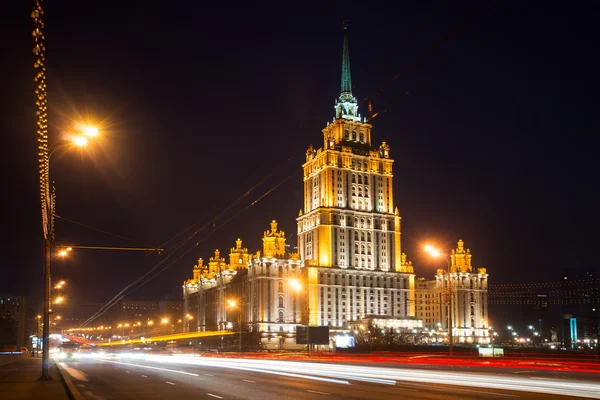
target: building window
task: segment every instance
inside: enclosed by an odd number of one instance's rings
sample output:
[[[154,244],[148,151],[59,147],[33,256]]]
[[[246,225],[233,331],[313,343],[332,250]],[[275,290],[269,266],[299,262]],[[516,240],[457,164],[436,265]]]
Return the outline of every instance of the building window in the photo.
[[[280,295],[278,298],[278,304],[279,308],[283,308],[284,306],[284,297]],[[282,313],[281,310],[280,313]]]
[[[278,290],[279,292],[283,292],[284,291],[283,287],[284,289],[284,282],[280,280],[278,283]]]
[[[360,142],[363,143],[364,143],[364,133],[362,132],[360,132]]]

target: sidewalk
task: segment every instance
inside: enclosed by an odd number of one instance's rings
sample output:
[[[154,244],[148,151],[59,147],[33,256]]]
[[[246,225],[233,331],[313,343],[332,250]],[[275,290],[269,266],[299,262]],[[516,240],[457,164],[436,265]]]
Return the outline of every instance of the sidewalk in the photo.
[[[41,358],[35,358],[28,355],[16,361],[0,366],[0,397],[4,400],[15,400],[34,399],[65,400],[69,398],[66,392],[56,367],[52,361],[49,370],[49,374],[52,380],[46,381],[38,381],[41,374]]]

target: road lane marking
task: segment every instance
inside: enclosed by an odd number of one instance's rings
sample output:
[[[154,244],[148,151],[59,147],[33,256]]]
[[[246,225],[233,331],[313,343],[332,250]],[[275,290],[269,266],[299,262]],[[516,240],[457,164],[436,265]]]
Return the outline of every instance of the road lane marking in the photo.
[[[182,371],[164,368],[155,367],[137,364],[127,363],[116,361],[109,360],[99,359],[100,361],[125,365],[133,366],[141,368],[144,368],[157,370],[182,374],[192,376],[198,377],[199,375],[198,374]]]
[[[403,384],[407,385],[422,386],[426,387],[432,390],[447,390],[460,391],[477,393],[508,397],[521,397],[517,395],[499,393],[484,391],[464,389],[459,388],[447,387],[446,386],[442,387],[437,387],[429,385],[420,384],[412,383],[407,383],[403,382]],[[447,384],[439,384],[442,385],[449,385]]]
[[[319,391],[307,390],[307,392],[314,393],[314,394],[327,395],[331,395],[328,393]]]
[[[145,375],[141,375],[142,377],[146,378],[149,377]]]
[[[130,371],[126,371],[126,373],[130,373]]]
[[[207,393],[207,395],[217,398],[221,399],[224,397],[216,395],[209,393]]]
[[[166,383],[171,385],[175,385],[176,384],[168,381],[166,381]]]
[[[245,382],[252,383],[257,383],[255,381],[249,380],[244,379],[243,381]]]
[[[208,376],[212,376],[210,377],[214,376],[214,375],[206,373],[204,375]]]

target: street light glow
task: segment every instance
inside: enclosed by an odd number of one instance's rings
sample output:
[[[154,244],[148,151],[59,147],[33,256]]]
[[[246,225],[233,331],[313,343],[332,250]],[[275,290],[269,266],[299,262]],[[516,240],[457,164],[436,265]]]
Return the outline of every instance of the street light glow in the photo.
[[[58,255],[61,257],[65,257],[67,255],[67,251],[66,250],[63,250],[59,251]]]
[[[165,324],[169,323],[169,319],[167,318],[162,318],[161,320],[161,324]]]
[[[302,289],[302,285],[300,281],[295,278],[290,280],[290,285],[294,290],[298,291]]]
[[[61,304],[64,300],[64,298],[62,297],[57,297],[55,301],[55,304]]]
[[[230,308],[231,307],[236,307],[237,303],[235,300],[233,300],[229,299],[228,301],[227,299],[227,302]]]
[[[84,135],[91,137],[94,137],[98,135],[99,131],[97,127],[91,126],[86,126],[83,130]]]
[[[73,139],[73,143],[78,146],[81,147],[82,147],[88,144],[88,139],[84,136],[78,136]]]
[[[440,256],[441,254],[442,253],[438,249],[431,245],[428,244],[423,247],[426,252],[432,257],[436,258]]]

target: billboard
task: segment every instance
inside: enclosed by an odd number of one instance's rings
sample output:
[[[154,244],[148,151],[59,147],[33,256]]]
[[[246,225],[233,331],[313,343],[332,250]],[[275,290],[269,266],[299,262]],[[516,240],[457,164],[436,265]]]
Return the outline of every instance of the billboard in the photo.
[[[335,338],[335,344],[337,348],[348,348],[355,347],[355,340],[353,336],[345,335],[336,335]]]
[[[329,326],[310,326],[310,335],[307,335],[307,326],[297,326],[296,331],[296,344],[308,344],[308,340],[307,336],[310,336],[310,340],[311,344],[324,345],[329,345]]]

